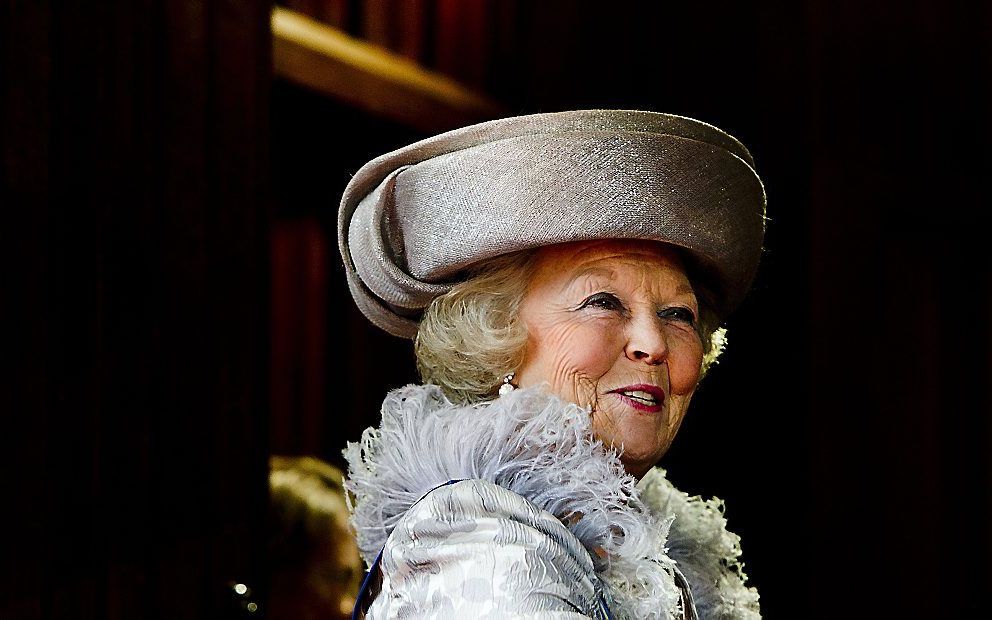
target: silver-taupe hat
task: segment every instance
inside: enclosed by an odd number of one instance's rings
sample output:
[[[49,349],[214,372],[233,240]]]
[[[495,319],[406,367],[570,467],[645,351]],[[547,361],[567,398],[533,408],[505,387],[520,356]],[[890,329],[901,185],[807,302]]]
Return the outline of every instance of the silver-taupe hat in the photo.
[[[435,297],[448,291],[473,264],[510,252],[572,241],[613,238],[657,240],[683,248],[699,273],[705,273],[717,314],[723,319],[738,306],[756,275],[764,236],[765,194],[750,154],[739,141],[714,126],[690,118],[653,112],[620,110],[582,110],[498,119],[440,134],[378,157],[361,168],[347,185],[340,205],[338,231],[349,287],[361,311],[377,326],[397,336],[414,338],[422,312]]]

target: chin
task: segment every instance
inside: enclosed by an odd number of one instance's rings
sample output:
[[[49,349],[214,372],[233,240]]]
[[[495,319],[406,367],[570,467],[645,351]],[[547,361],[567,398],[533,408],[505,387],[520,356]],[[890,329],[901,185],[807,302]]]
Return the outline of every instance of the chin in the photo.
[[[660,419],[629,417],[629,412],[623,412],[618,416],[616,412],[610,412],[602,419],[611,421],[598,428],[594,418],[594,434],[608,446],[612,446],[621,452],[621,459],[625,464],[648,463],[647,469],[657,463],[667,450],[671,442],[661,423]],[[618,419],[627,423],[614,426],[612,421]]]
[[[637,471],[644,473],[658,463],[664,454],[665,450],[656,449],[652,450],[648,449],[642,450],[626,450],[621,455],[621,460],[628,472],[633,474]]]
[[[643,462],[639,461],[633,462],[629,462],[621,457],[621,460],[624,466],[624,471],[639,480],[649,471],[652,469],[656,462]]]
[[[660,438],[656,441],[643,441],[643,435],[632,435],[636,438],[641,438],[641,442],[636,440],[624,442],[622,437],[613,437],[613,445],[621,452],[620,458],[628,472],[638,477],[658,463],[667,450],[670,443],[667,438]]]

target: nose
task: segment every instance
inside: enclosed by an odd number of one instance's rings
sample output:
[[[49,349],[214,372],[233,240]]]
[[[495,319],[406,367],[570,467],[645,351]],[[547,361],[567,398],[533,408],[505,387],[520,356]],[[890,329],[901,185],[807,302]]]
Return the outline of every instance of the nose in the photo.
[[[652,312],[649,316],[640,316],[629,325],[625,350],[626,356],[633,361],[656,365],[664,362],[668,354],[666,335],[660,321]]]

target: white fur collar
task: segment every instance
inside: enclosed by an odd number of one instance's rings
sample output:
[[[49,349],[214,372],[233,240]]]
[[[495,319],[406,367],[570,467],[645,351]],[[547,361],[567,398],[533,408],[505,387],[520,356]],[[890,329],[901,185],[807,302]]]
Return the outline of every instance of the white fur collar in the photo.
[[[652,470],[639,483],[624,471],[617,454],[591,438],[589,411],[567,403],[538,388],[519,389],[490,402],[467,406],[452,404],[435,385],[409,386],[390,392],[383,403],[380,429],[366,429],[360,443],[349,443],[344,453],[350,465],[346,488],[353,494],[352,519],[365,562],[371,563],[395,525],[415,502],[436,486],[453,479],[485,479],[514,492],[561,519],[586,548],[606,551],[605,558],[591,552],[598,574],[608,586],[612,609],[618,618],[681,618],[680,595],[672,568],[677,565],[689,582],[701,619],[759,619],[757,590],[744,586],[746,578],[739,564],[739,537],[727,530],[720,500],[691,497],[672,487],[661,468]]]

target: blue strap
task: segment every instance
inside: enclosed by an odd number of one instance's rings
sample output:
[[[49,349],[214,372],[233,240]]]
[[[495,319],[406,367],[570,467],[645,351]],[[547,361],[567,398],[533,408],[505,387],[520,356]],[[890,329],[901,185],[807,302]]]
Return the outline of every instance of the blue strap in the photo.
[[[372,601],[365,601],[370,595],[371,586],[374,576],[379,570],[384,549],[384,546],[378,554],[366,573],[362,582],[350,620],[360,620],[360,613],[364,613],[366,604],[370,605]],[[433,488],[411,505],[411,509],[414,506],[431,492],[439,488],[458,482],[463,481],[460,479],[453,479]]]
[[[363,607],[370,592],[372,579],[378,570],[380,565],[384,549],[383,547],[377,555],[374,561],[364,576],[356,602],[351,616],[351,620],[360,620],[360,613],[364,612]]]
[[[599,600],[603,611],[605,612],[607,620],[614,620],[614,617],[606,601],[604,596],[600,593]]]

